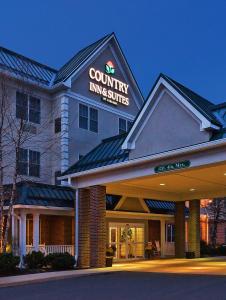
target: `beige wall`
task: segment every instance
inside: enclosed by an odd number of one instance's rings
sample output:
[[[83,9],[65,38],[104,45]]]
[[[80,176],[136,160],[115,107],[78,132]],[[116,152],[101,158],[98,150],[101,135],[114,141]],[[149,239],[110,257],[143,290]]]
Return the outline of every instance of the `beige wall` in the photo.
[[[178,103],[170,94],[165,92],[161,97],[153,112],[147,121],[136,141],[135,149],[130,152],[130,157],[131,159],[161,152],[208,141],[210,137],[210,133],[206,131],[200,131],[200,121],[189,111],[181,104]]]

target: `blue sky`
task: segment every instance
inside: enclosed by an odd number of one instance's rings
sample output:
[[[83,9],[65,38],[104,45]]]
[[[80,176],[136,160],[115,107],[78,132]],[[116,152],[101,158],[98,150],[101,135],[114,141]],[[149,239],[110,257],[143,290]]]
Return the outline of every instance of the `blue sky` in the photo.
[[[208,99],[216,103],[226,101],[226,0],[215,1],[207,0],[164,0],[160,1],[152,0],[74,0],[47,0],[43,1],[13,0],[9,0],[1,2],[0,34],[0,45],[30,57],[53,67],[58,68],[63,64],[80,49],[114,30],[143,93],[146,97],[159,73],[162,72],[184,84]]]

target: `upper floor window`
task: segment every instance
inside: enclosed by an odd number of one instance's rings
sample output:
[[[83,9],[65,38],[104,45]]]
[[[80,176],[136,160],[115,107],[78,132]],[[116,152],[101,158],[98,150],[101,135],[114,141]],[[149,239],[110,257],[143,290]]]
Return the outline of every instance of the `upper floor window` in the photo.
[[[40,124],[40,99],[37,98],[32,96],[27,96],[29,95],[19,92],[17,92],[16,95],[16,117],[23,120],[38,124]]]
[[[119,118],[119,134],[122,134],[128,132],[132,126],[133,123],[122,118]]]
[[[17,166],[17,170],[19,175],[23,175],[35,177],[40,177],[40,152],[27,149],[20,148],[18,153]]]
[[[79,128],[88,129],[88,107],[86,105],[80,104],[79,105]]]
[[[98,132],[98,110],[93,108],[90,108],[89,111],[90,112],[89,127],[90,131],[97,132]]]
[[[55,121],[55,133],[57,133],[61,132],[61,118],[56,118]]]
[[[82,104],[79,104],[79,128],[88,129],[93,132],[98,132],[98,110],[87,106]]]
[[[122,134],[127,132],[127,121],[125,119],[119,118],[119,134]]]

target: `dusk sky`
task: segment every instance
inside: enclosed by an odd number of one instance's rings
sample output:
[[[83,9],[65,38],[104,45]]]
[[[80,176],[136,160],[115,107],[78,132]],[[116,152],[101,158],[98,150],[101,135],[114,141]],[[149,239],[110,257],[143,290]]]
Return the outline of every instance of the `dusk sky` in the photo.
[[[226,101],[226,1],[221,0],[215,1],[205,0],[164,0],[160,1],[146,0],[107,0],[81,0],[48,0],[42,1],[14,0],[1,2],[0,35],[0,45],[55,68],[59,68],[79,50],[105,35],[114,31],[118,39],[144,95],[146,97],[159,73],[165,73],[215,103]]]

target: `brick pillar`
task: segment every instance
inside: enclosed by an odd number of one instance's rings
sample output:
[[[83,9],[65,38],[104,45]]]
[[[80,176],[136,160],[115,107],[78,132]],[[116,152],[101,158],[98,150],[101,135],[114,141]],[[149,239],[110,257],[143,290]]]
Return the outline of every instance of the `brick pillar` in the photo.
[[[176,210],[175,215],[175,257],[180,258],[184,258],[185,256],[185,212],[184,214],[185,207],[185,203],[184,201],[180,201],[175,203]]]
[[[188,250],[192,252],[195,252],[195,256],[196,258],[200,257],[200,200],[192,200],[190,201],[189,202],[189,212],[188,231]]]
[[[89,267],[90,265],[90,212],[90,191],[87,189],[79,189],[78,194],[78,199],[79,203],[78,204],[79,208],[78,233],[78,267],[83,268]]]
[[[90,267],[105,267],[106,253],[106,188],[103,186],[94,186],[90,188]]]

